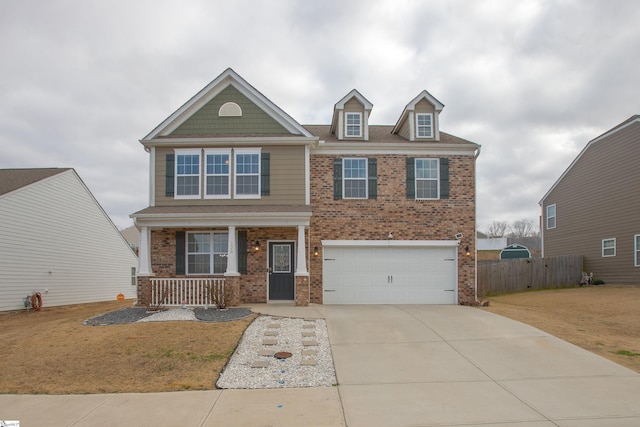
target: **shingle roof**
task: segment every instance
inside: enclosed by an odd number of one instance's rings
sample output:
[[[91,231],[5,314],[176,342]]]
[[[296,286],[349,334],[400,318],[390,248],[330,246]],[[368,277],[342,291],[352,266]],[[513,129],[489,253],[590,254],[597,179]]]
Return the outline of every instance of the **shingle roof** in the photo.
[[[0,169],[0,195],[5,194],[54,175],[70,170],[70,168],[39,168],[37,169]]]
[[[133,216],[142,215],[158,214],[162,215],[169,214],[238,214],[283,213],[302,212],[311,213],[311,206],[307,205],[227,205],[223,206],[215,205],[191,205],[189,206],[160,206],[148,207],[132,214]]]
[[[338,140],[337,135],[331,133],[331,129],[330,125],[305,125],[305,128],[310,132],[326,142],[357,142],[365,144],[378,143],[409,143],[410,141],[396,134],[392,133],[394,126],[388,125],[369,125],[369,141],[344,139],[343,141]],[[412,142],[418,144],[438,143],[451,144],[476,144],[472,142],[452,135],[444,132],[440,131],[440,140],[436,141]]]

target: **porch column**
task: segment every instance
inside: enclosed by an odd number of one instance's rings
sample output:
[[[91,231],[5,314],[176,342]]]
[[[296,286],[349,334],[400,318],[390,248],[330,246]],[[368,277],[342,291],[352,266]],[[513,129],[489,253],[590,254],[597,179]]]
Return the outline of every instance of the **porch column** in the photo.
[[[148,276],[152,275],[151,269],[150,256],[149,245],[150,247],[150,236],[149,231],[147,226],[140,226],[140,244],[138,254],[139,263],[137,275],[140,276]]]
[[[228,226],[228,246],[227,265],[227,269],[224,276],[230,276],[239,275],[238,270],[238,259],[236,237],[236,226]]]
[[[297,258],[296,275],[308,275],[306,260],[305,230],[305,226],[300,225],[298,228]]]

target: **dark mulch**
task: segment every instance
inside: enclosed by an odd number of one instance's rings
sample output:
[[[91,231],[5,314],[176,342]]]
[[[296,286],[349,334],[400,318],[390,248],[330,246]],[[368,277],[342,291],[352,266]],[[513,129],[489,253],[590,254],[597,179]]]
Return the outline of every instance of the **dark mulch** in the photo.
[[[96,326],[133,323],[152,315],[156,312],[150,312],[144,307],[130,307],[110,312],[84,321],[84,324],[90,326]],[[221,310],[211,308],[206,310],[203,308],[196,308],[193,310],[196,317],[199,321],[210,322],[225,322],[245,318],[252,314],[250,310],[245,308],[232,308]]]

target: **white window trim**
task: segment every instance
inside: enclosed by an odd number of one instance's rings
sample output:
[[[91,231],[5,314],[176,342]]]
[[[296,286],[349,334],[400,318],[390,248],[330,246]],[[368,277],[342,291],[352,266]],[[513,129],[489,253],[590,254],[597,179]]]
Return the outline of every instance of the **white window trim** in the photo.
[[[201,231],[188,231],[185,240],[185,268],[187,276],[212,276],[210,275],[220,276],[224,275],[224,272],[218,273],[214,273],[214,257],[216,253],[220,253],[214,251],[214,234],[221,234],[228,235],[228,232],[224,231],[209,231],[203,230]],[[189,273],[189,255],[191,254],[189,251],[189,234],[209,234],[209,247],[212,249],[208,252],[209,256],[209,266],[210,268],[208,273]],[[227,250],[226,256],[228,256],[228,248]]]
[[[368,174],[369,170],[368,163],[368,158],[356,157],[351,157],[349,158],[343,158],[342,163],[342,198],[349,200],[363,200],[368,199],[369,195],[368,188],[369,178]],[[365,160],[365,178],[346,178],[345,169],[345,160]],[[364,179],[365,183],[365,197],[346,197],[345,181],[348,179],[351,180],[360,180]]]
[[[202,192],[202,150],[198,149],[197,150],[191,149],[175,149],[174,152],[175,157],[174,166],[174,199],[200,199]],[[178,195],[178,156],[183,155],[199,155],[198,184],[198,194],[194,195]],[[182,176],[195,176],[193,175],[179,175]]]
[[[634,234],[634,266],[639,267],[640,267],[640,234],[636,234],[635,236]]]
[[[203,185],[204,191],[203,191],[205,199],[231,199],[231,184],[232,180],[231,178],[233,169],[232,154],[230,149],[204,149],[204,159],[203,163],[204,167],[204,181]],[[224,154],[228,155],[229,159],[229,171],[227,175],[229,179],[228,178],[227,195],[213,195],[207,194],[207,178],[210,176],[225,176],[218,174],[207,174],[207,155],[215,155],[217,154]]]
[[[602,247],[601,245],[602,251],[602,257],[615,257],[616,255],[616,238],[608,238],[606,239],[602,239]],[[613,254],[609,255],[605,255],[605,247],[605,242],[610,242],[612,241],[613,243]],[[607,249],[612,249],[610,248],[606,248]]]
[[[261,162],[262,164],[261,149],[259,148],[244,148],[242,149],[234,149],[233,158],[233,175],[234,199],[261,199]],[[258,170],[257,174],[258,180],[258,187],[257,194],[237,194],[237,189],[238,175],[236,170],[237,162],[237,156],[240,154],[258,154]],[[249,176],[254,174],[242,174],[239,176]]]
[[[429,113],[416,113],[415,118],[416,116],[416,138],[433,138],[434,133],[434,129],[433,114]],[[429,116],[430,118],[430,126],[421,125],[417,124],[419,123],[419,118],[422,116]],[[423,129],[428,129],[430,134],[423,136],[420,135],[420,130]]]
[[[415,179],[414,177],[415,199],[418,200],[440,200],[440,163],[439,159],[429,158],[415,158],[414,161],[414,171]],[[433,198],[422,198],[418,197],[418,181],[432,181],[432,178],[426,179],[428,178],[418,178],[417,169],[418,171],[417,164],[418,160],[436,160],[436,166],[437,176],[436,180],[437,188],[437,197]]]
[[[358,112],[345,112],[345,137],[362,137],[362,133],[363,121],[362,113]],[[358,130],[358,134],[356,135],[350,135],[348,130],[349,128],[349,115],[353,115],[357,116],[359,121]]]
[[[556,204],[551,204],[546,207],[546,229],[555,229],[557,225],[557,211]],[[550,217],[551,218],[555,219],[554,220],[553,228],[549,226],[549,221]],[[554,210],[554,215],[552,216],[549,215],[549,210],[552,206]]]

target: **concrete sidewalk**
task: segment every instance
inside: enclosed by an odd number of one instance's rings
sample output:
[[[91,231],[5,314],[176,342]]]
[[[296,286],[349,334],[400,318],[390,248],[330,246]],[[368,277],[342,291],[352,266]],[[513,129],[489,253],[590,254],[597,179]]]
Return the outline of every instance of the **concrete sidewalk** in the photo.
[[[640,375],[623,367],[526,325],[475,308],[456,306],[313,306],[305,308],[269,304],[253,306],[256,311],[273,315],[326,319],[339,385],[335,387],[263,390],[223,390],[165,393],[56,396],[0,395],[0,420],[21,420],[21,426],[343,426],[485,426],[489,425],[535,427],[640,426]]]

